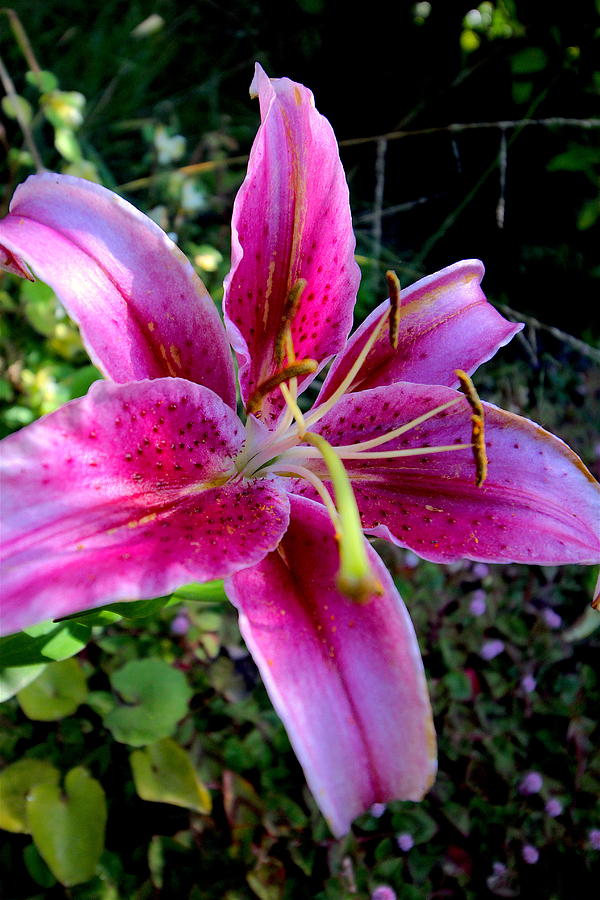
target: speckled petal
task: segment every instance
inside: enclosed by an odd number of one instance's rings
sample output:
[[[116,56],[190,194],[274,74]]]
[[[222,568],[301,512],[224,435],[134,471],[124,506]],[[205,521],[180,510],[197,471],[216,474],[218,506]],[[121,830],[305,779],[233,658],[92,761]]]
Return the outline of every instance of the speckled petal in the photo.
[[[465,260],[448,267],[415,283],[401,292],[401,314],[397,350],[392,349],[388,326],[383,329],[349,390],[362,390],[401,381],[454,386],[458,383],[454,372],[458,368],[471,373],[511,339],[524,326],[506,320],[487,301],[480,286],[485,269],[479,260]],[[325,381],[317,402],[326,400],[342,382],[389,305],[387,299],[362,323],[332,366]]]
[[[259,668],[272,702],[285,725],[312,792],[336,837],[349,832],[352,820],[375,803],[400,799],[419,800],[428,789],[435,774],[435,740],[427,691],[418,645],[408,613],[387,571],[373,550],[368,546],[369,560],[383,587],[383,594],[360,606],[338,592],[334,584],[339,561],[332,523],[320,504],[292,496],[290,527],[277,550],[257,565],[233,576],[226,584],[228,595],[240,612],[240,630]]]
[[[12,632],[44,620],[118,600],[147,598],[168,593],[183,583],[219,578],[258,561],[277,544],[288,523],[288,500],[275,480],[226,480],[244,440],[244,428],[231,409],[211,391],[184,380],[167,378],[125,385],[97,382],[86,397],[76,400],[6,439],[2,444],[3,558],[2,632]]]
[[[229,337],[238,357],[242,397],[245,404],[258,385],[280,368],[274,357],[274,347],[281,328],[284,305],[291,289],[299,278],[307,282],[291,326],[296,357],[314,358],[321,365],[342,348],[352,324],[352,313],[360,276],[354,257],[355,240],[352,232],[348,192],[335,137],[329,122],[316,111],[310,90],[286,78],[271,80],[258,65],[250,92],[259,96],[262,122],[253,145],[247,176],[235,200],[232,224],[232,269],[226,281],[224,307]],[[261,416],[269,423],[283,406],[278,389],[264,401]]]
[[[487,481],[479,488],[475,483],[475,466],[471,449],[388,459],[345,460],[366,530],[371,534],[391,540],[432,561],[446,562],[463,557],[480,561],[552,564],[590,564],[600,560],[600,487],[579,459],[562,441],[529,420],[484,403],[487,453],[489,462]],[[315,427],[330,443],[341,446],[378,437],[457,396],[461,402],[393,440],[371,449],[376,452],[469,443],[471,438],[470,408],[463,396],[449,388],[401,383],[346,395]],[[302,482],[296,483],[296,491],[305,492]]]
[[[0,223],[0,265],[25,277],[30,266],[36,276],[50,285],[80,329],[90,356],[108,377],[119,383],[165,376],[178,376],[205,385],[219,394],[230,406],[235,407],[235,389],[233,365],[224,329],[213,301],[183,254],[155,223],[117,195],[99,185],[70,176],[45,173],[29,177],[15,192],[9,215]]]

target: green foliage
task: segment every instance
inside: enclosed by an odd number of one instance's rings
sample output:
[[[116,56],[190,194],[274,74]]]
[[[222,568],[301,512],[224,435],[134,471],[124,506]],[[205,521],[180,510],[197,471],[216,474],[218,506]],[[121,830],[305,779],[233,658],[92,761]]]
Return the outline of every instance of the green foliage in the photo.
[[[243,645],[221,582],[184,587],[169,598],[114,604],[0,640],[1,793],[0,827],[6,831],[1,857],[8,900],[69,897],[73,900],[124,900],[160,896],[196,900],[366,900],[377,885],[390,884],[402,900],[499,896],[568,898],[575,883],[591,896],[600,875],[598,855],[586,837],[597,821],[600,772],[597,663],[600,615],[587,609],[594,575],[580,570],[432,565],[380,545],[412,614],[421,643],[438,727],[440,763],[435,787],[422,804],[396,803],[356,821],[353,836],[334,842],[315,807],[281,724],[274,713]],[[150,16],[143,3],[85,9],[69,0],[66,8],[23,0],[29,37],[45,68],[32,69],[16,44],[6,50],[17,95],[2,100],[9,151],[3,164],[6,184],[14,185],[36,168],[16,114],[27,126],[46,167],[116,185],[176,237],[218,302],[228,263],[227,222],[258,115],[239,90],[254,58],[288,63],[259,34],[267,18],[259,5],[227,6],[219,44],[201,5],[161,2]],[[485,2],[457,15],[444,43],[463,60],[452,84],[472,86],[452,110],[447,71],[434,68],[439,49],[420,44],[424,75],[402,79],[394,53],[394,83],[404,84],[399,112],[370,131],[352,93],[352,117],[342,137],[380,132],[410,118],[438,96],[445,107],[420,128],[464,120],[564,114],[563,104],[546,101],[554,80],[578,89],[581,114],[599,74],[585,54],[585,38],[565,26],[545,31],[518,18],[516,2]],[[598,155],[591,130],[544,130],[531,156],[508,153],[508,225],[521,215],[534,233],[523,242],[508,228],[491,232],[500,257],[489,271],[514,265],[511,297],[493,296],[551,323],[549,292],[538,283],[541,270],[590,275],[584,244],[535,232],[562,184],[564,195],[556,214],[585,240],[598,225]],[[86,392],[101,373],[88,361],[77,330],[46,286],[6,276],[0,289],[0,432],[4,435]],[[568,439],[592,465],[596,457],[599,381],[589,359],[543,330],[529,328],[520,343],[476,374],[482,397],[522,411]],[[424,271],[414,213],[387,216],[381,255],[373,254],[369,228],[360,223],[361,204],[371,213],[373,191],[360,182],[373,150],[367,143],[364,157],[348,157],[365,278],[358,301],[363,315],[379,301],[378,272],[392,265],[410,282]],[[421,160],[404,156],[398,169],[409,200],[419,196],[419,172],[427,177],[425,242],[438,227],[441,194],[457,205],[444,159],[468,158],[461,134],[454,143],[420,144]],[[318,48],[327,4],[304,0],[285,10],[295,45]],[[487,191],[477,191],[477,227],[454,228],[435,265],[452,261],[455,243],[463,254],[481,253],[480,224],[495,220]],[[416,4],[403,46],[426,38],[445,4]],[[323,55],[337,82],[328,114],[335,119],[344,100],[332,56],[338,45],[351,60],[338,19],[334,39]],[[578,289],[569,283],[554,312],[575,316]],[[523,796],[518,783],[532,769],[544,777],[540,793]],[[312,84],[318,53],[304,68],[298,56],[288,72]],[[530,197],[530,181],[537,170],[545,174],[544,204]],[[490,639],[503,639],[506,651],[489,662],[480,649]],[[474,590],[485,591],[487,611],[475,617],[469,605]],[[540,865],[526,865],[520,852],[526,842],[540,849]],[[547,608],[560,613],[565,626],[551,630],[542,615]],[[171,631],[174,616],[184,611],[190,627],[182,634]],[[563,811],[553,818],[545,810],[548,800],[559,800]],[[409,835],[415,845],[407,852],[398,847],[397,835]],[[478,167],[488,151],[484,142],[473,145]],[[503,86],[500,104],[493,106],[493,80]],[[461,203],[469,177],[458,172]],[[527,170],[525,183],[514,180],[519,166]]]
[[[165,738],[143,749],[132,752],[130,760],[136,790],[142,799],[150,801],[167,803],[193,810],[200,813],[209,813],[211,809],[211,799],[207,789],[198,778],[188,754],[179,745],[169,738]]]
[[[63,792],[56,783],[39,782],[32,787],[27,796],[27,820],[36,848],[57,880],[67,887],[89,881],[94,874],[103,848],[107,811],[104,791],[99,783],[81,766],[68,771],[65,780]]]
[[[145,746],[173,734],[177,723],[185,715],[191,693],[184,675],[161,660],[156,659],[132,660],[113,673],[111,679],[112,687],[124,702],[115,705],[104,717],[104,724],[111,732],[115,740],[136,747]]]
[[[18,691],[17,699],[24,713],[31,719],[38,721],[54,721],[71,715],[87,697],[86,678],[78,662],[72,658],[49,664],[43,669],[37,678]]]

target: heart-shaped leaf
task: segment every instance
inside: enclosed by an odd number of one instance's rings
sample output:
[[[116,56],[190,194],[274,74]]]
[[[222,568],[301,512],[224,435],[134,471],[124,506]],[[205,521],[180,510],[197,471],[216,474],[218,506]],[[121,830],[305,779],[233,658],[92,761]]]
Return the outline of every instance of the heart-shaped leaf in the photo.
[[[0,828],[14,833],[29,833],[26,809],[27,798],[31,790],[38,784],[45,783],[55,785],[59,782],[60,774],[56,768],[48,762],[43,760],[24,758],[6,767],[0,774]]]
[[[7,668],[0,668],[0,703],[6,701],[17,693],[23,688],[37,678],[45,667],[44,664],[37,665],[19,666]]]
[[[117,741],[138,747],[153,743],[172,734],[178,721],[186,714],[191,692],[183,673],[159,659],[133,660],[112,675],[110,683],[128,705],[117,706],[104,716],[104,723]]]
[[[54,721],[72,714],[86,698],[87,692],[85,675],[76,660],[68,659],[47,665],[37,678],[17,693],[17,699],[24,713],[31,719],[39,721]]]
[[[166,738],[140,750],[136,750],[131,753],[130,759],[136,790],[143,800],[166,803],[194,810],[200,813],[208,813],[211,809],[211,797],[207,789],[199,778],[186,751],[170,738]]]
[[[31,790],[27,802],[27,817],[34,842],[40,854],[58,881],[68,887],[90,880],[94,875],[96,867],[104,846],[104,836],[107,812],[104,792],[101,785],[81,766],[69,771],[65,779],[64,794],[56,784],[39,784]]]

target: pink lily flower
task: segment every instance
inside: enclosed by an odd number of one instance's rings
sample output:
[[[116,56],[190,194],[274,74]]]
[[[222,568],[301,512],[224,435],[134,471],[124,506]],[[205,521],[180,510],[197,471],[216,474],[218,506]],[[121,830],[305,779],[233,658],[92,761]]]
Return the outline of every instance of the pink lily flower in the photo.
[[[232,215],[232,264],[224,296],[225,331],[206,291],[181,253],[155,224],[109,190],[70,176],[34,175],[16,191],[10,213],[0,225],[0,258],[6,269],[49,283],[79,326],[90,356],[110,380],[4,441],[4,633],[108,602],[165,595],[186,582],[223,578],[244,636],[306,774],[309,785],[335,836],[347,833],[356,814],[396,798],[420,800],[435,774],[435,739],[422,662],[409,616],[387,570],[361,532],[382,537],[427,559],[445,562],[463,557],[482,562],[592,563],[600,557],[597,532],[599,488],[578,458],[557,438],[525,419],[480,402],[466,375],[455,370],[471,373],[520,329],[496,313],[481,291],[482,265],[473,259],[457,263],[400,292],[390,274],[390,296],[348,340],[359,279],[346,184],[334,135],[306,88],[287,79],[270,80],[258,66],[250,92],[259,96],[262,120]],[[312,409],[302,413],[297,397],[337,353]],[[227,338],[236,353],[245,423],[237,416],[234,369]]]

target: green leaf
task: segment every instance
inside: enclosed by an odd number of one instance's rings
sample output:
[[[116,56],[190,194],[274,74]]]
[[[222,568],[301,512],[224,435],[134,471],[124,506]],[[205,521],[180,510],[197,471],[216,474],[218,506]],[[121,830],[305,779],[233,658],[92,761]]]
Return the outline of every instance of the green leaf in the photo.
[[[81,766],[69,771],[65,779],[64,794],[56,784],[40,784],[33,788],[28,799],[27,813],[32,835],[37,849],[55,877],[65,886],[69,887],[90,880],[94,875],[104,844],[104,834],[107,814],[105,796],[102,786]]]
[[[472,699],[472,685],[470,680],[464,672],[458,671],[452,671],[445,675],[443,680],[449,692],[450,696],[454,699],[463,701]]]
[[[186,714],[191,692],[183,673],[159,659],[132,660],[110,677],[114,689],[128,705],[118,705],[105,716],[104,723],[117,741],[139,747],[153,743],[172,734],[178,721]]]
[[[23,666],[4,668],[0,668],[0,702],[6,701],[27,685],[37,678],[41,672],[45,667],[44,663],[39,665]]]
[[[247,880],[249,885],[256,896],[262,900],[282,900],[284,894],[285,874],[285,870],[282,862],[274,858],[270,858],[264,862],[257,864],[254,869],[247,874]]]
[[[49,664],[35,680],[17,693],[17,699],[23,711],[30,719],[38,721],[54,721],[74,713],[80,704],[85,701],[87,694],[86,680],[83,671],[75,659],[68,659]]]
[[[24,305],[25,316],[34,329],[39,333],[47,337],[52,336],[55,330],[57,322],[56,309],[56,298],[52,289],[42,281],[31,282],[23,280],[20,290],[20,297]]]
[[[79,161],[82,157],[81,149],[78,141],[74,133],[70,127],[57,127],[55,131],[55,138],[54,143],[56,148],[63,158],[71,162]]]
[[[58,87],[58,79],[52,72],[45,70],[34,72],[29,70],[25,76],[27,82],[38,89],[41,92],[48,92],[56,90]]]
[[[54,877],[33,843],[25,847],[23,851],[23,858],[27,871],[35,882],[43,888],[48,888],[53,887],[57,883]]]
[[[59,771],[47,761],[30,758],[24,758],[6,767],[0,774],[0,828],[14,833],[29,833],[26,805],[29,793],[36,785],[44,783],[53,784],[58,784],[60,777]]]
[[[31,123],[33,115],[31,104],[23,97],[15,94],[10,97],[4,96],[1,101],[2,109],[7,117],[14,119],[21,118],[27,124]]]
[[[172,596],[172,602],[177,602],[185,600],[208,602],[224,602],[228,600],[224,590],[224,584],[222,580],[215,580],[200,584],[195,582],[177,589]]]
[[[0,638],[0,659],[2,666],[8,668],[14,666],[22,667],[63,660],[75,655],[86,645],[91,636],[91,629],[83,624],[66,620],[61,622],[44,622],[16,634]]]
[[[209,813],[212,805],[211,797],[207,789],[199,778],[186,751],[170,738],[165,738],[140,750],[136,750],[131,753],[130,759],[136,791],[141,798],[148,801],[166,803],[194,810],[200,813]]]
[[[515,53],[511,58],[511,67],[514,74],[529,74],[540,71],[545,68],[547,61],[547,57],[544,51],[538,47],[528,47],[519,52]]]
[[[167,605],[169,601],[169,597],[161,597],[144,600],[132,601],[114,603],[102,608],[126,618],[134,619],[143,618],[147,618],[155,616],[161,609]]]
[[[575,622],[575,623],[563,632],[562,636],[565,641],[574,642],[588,637],[600,627],[600,612],[589,605],[582,615]]]

